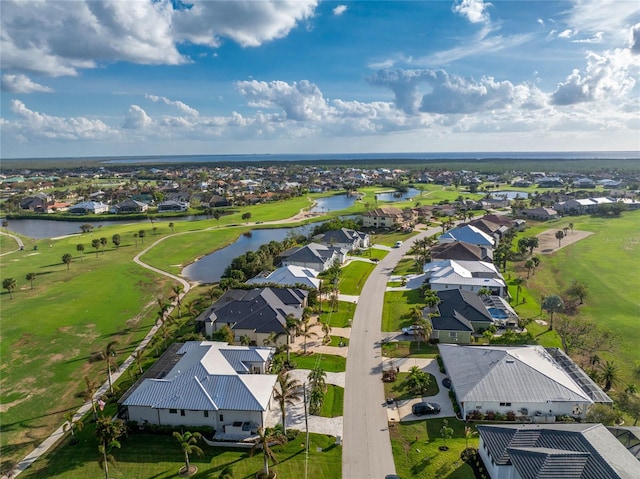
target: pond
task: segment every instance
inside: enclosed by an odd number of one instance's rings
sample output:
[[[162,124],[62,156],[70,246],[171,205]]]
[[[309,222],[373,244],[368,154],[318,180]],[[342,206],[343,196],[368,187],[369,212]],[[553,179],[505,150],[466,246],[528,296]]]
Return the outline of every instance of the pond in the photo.
[[[224,271],[233,259],[249,251],[256,251],[261,245],[269,243],[271,241],[281,241],[285,239],[288,234],[303,235],[307,236],[317,224],[311,224],[294,228],[257,229],[242,235],[232,244],[203,257],[183,269],[181,273],[183,277],[187,278],[192,281],[198,281],[204,283],[211,283],[218,282],[221,278]]]
[[[337,195],[326,197],[316,199],[313,207],[309,211],[312,213],[317,213],[321,214],[344,209],[351,207],[356,201],[356,196],[350,196],[346,194]]]
[[[504,199],[513,200],[517,198],[526,199],[530,196],[528,192],[518,191],[512,191],[507,190],[503,191],[495,191],[489,194],[493,199]]]
[[[393,192],[377,193],[375,196],[377,201],[386,202],[393,202],[406,201],[416,196],[421,192],[415,188],[408,188],[407,192]]]

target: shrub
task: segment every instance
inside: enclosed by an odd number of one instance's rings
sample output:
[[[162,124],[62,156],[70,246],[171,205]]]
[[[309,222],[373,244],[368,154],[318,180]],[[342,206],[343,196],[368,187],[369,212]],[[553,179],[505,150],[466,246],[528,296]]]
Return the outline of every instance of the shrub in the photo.
[[[496,416],[495,412],[493,411],[487,411],[486,416],[485,414],[485,419],[488,420],[492,421],[495,420]]]
[[[300,433],[300,431],[293,429],[289,429],[286,431],[286,435],[287,441],[291,441],[295,440]]]
[[[506,417],[508,421],[515,421],[516,417],[516,415],[514,411],[510,411],[506,413]]]
[[[440,355],[436,355],[436,360],[438,364],[440,372],[444,374],[445,372],[443,361]]]
[[[506,416],[504,414],[500,413],[496,413],[495,416],[495,420],[498,421],[504,421],[506,420]]]
[[[383,372],[383,376],[382,378],[383,382],[387,382],[387,383],[391,382],[395,382],[397,379],[397,370],[395,369],[389,369],[391,370],[386,370]]]
[[[473,410],[467,414],[467,419],[470,420],[479,420],[483,419],[483,416],[481,412],[477,410]]]

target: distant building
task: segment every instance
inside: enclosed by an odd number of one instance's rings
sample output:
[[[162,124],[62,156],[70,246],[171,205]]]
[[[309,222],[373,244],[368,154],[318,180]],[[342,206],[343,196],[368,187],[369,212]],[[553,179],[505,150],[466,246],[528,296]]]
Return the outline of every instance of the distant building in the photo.
[[[403,213],[400,209],[390,206],[383,206],[371,211],[366,212],[362,214],[363,227],[368,228],[379,228],[384,227],[391,228],[404,223]]]
[[[258,285],[268,283],[273,283],[285,286],[295,286],[300,284],[315,289],[319,289],[321,281],[318,277],[319,271],[313,269],[292,265],[281,267],[272,272],[266,274],[262,274],[250,279],[245,283]]]

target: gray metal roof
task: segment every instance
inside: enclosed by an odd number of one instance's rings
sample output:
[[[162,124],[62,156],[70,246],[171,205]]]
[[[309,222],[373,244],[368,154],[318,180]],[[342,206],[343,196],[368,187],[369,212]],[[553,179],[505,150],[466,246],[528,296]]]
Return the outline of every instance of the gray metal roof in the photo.
[[[509,402],[536,402],[545,403],[549,400],[559,402],[593,403],[592,399],[578,386],[541,346],[467,346],[440,344],[439,351],[460,402],[488,401]]]

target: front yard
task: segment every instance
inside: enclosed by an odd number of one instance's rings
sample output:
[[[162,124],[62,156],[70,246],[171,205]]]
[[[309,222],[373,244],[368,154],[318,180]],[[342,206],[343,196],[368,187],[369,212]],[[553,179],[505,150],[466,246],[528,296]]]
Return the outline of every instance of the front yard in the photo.
[[[406,291],[387,291],[385,294],[382,318],[382,330],[388,332],[395,331],[399,331],[404,327],[409,327],[412,323],[410,316],[411,309],[415,307],[423,308],[425,304],[419,290],[408,290]]]

